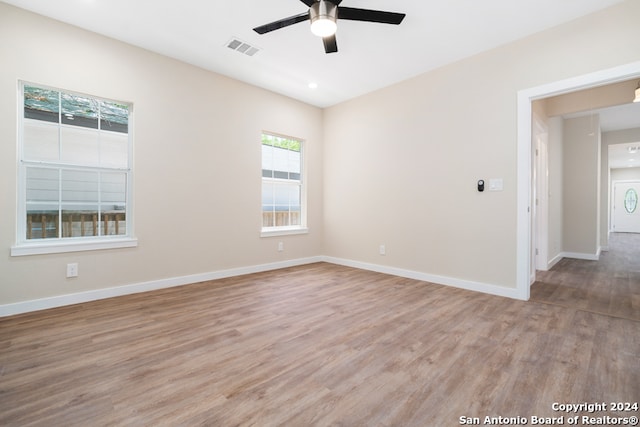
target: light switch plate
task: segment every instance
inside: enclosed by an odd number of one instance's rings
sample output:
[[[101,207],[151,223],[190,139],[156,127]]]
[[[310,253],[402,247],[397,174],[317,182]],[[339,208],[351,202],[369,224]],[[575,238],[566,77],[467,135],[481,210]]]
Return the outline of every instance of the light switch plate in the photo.
[[[504,179],[500,178],[489,179],[489,190],[492,191],[503,191],[503,180]]]

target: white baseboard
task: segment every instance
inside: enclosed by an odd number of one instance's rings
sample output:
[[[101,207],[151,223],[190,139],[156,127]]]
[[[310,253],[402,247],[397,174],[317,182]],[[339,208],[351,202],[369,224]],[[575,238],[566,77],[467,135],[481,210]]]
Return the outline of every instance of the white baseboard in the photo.
[[[489,294],[498,296],[507,297],[515,299],[526,300],[526,296],[520,294],[516,288],[510,288],[478,282],[443,276],[392,267],[332,257],[324,257],[324,261],[335,264],[341,265],[397,276],[438,284]]]
[[[564,258],[569,258],[585,260],[592,260],[596,261],[599,260],[602,251],[608,251],[609,248],[607,246],[603,246],[594,254],[584,253],[566,252],[562,252],[548,262],[547,269],[549,270]]]
[[[98,300],[114,297],[150,291],[206,281],[273,270],[323,261],[323,257],[311,257],[285,261],[217,271],[206,273],[163,279],[140,283],[94,290],[27,301],[0,305],[0,317],[4,317],[24,313]]]
[[[8,304],[0,305],[0,317],[4,317],[19,314],[98,300],[167,288],[201,282],[243,275],[320,262],[325,262],[402,277],[494,295],[516,299],[527,300],[526,296],[520,295],[517,289],[448,277],[435,275],[397,268],[326,256],[316,256],[266,264],[257,265],[164,279],[64,295]]]
[[[562,255],[565,258],[569,258],[585,260],[591,260],[595,261],[599,260],[601,250],[599,248],[597,252],[597,253],[593,254],[587,253],[563,252]]]
[[[547,266],[547,270],[549,270],[554,267],[557,263],[563,259],[563,253],[560,253],[548,262]]]

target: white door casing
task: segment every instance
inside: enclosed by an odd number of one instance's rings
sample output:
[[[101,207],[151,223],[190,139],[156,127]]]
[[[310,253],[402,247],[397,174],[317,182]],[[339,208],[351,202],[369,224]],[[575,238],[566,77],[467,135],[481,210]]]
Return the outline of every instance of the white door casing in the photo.
[[[548,205],[549,193],[548,178],[549,174],[548,169],[548,131],[545,122],[536,122],[536,146],[535,159],[537,172],[536,173],[536,187],[534,205],[536,212],[536,235],[535,262],[535,269],[543,271],[548,270]]]

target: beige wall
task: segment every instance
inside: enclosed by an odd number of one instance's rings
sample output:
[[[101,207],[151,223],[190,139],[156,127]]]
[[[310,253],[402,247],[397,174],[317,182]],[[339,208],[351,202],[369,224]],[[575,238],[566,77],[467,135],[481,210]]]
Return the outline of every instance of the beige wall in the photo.
[[[516,95],[519,90],[640,60],[638,49],[640,2],[631,0],[617,6],[416,77],[383,90],[322,110],[182,63],[19,10],[0,2],[0,141],[0,201],[5,215],[0,223],[0,243],[6,254],[0,260],[0,304],[297,258],[325,255],[514,289],[516,280]],[[16,178],[16,96],[18,79],[135,103],[135,222],[139,248],[43,256],[9,257],[9,248],[15,242]],[[260,152],[258,144],[261,129],[307,139],[309,166],[309,234],[279,239],[260,239]],[[477,193],[477,179],[503,178],[504,191]],[[67,262],[80,262],[80,278],[64,279]],[[285,252],[276,252],[277,240],[285,240]],[[378,245],[386,244],[387,255],[378,255]]]
[[[633,101],[635,88],[637,87],[637,78],[625,81],[574,92],[548,98],[544,100],[546,111],[548,116],[559,116],[572,113],[583,112],[608,107],[630,103]]]
[[[564,251],[573,254],[581,254],[594,256],[599,253],[600,241],[599,229],[600,161],[600,136],[599,117],[595,115],[565,120],[563,127],[563,195],[564,199],[563,214],[563,233]]]
[[[0,224],[0,246],[5,255],[0,258],[0,304],[4,304],[66,294],[313,256],[322,253],[323,224],[322,219],[322,110],[222,76],[45,18],[0,3],[0,199],[3,215]],[[16,211],[16,137],[17,84],[19,79],[108,98],[134,102],[134,202],[135,234],[139,240],[138,248],[36,256],[11,257],[8,250],[15,243]],[[308,160],[309,234],[276,238],[260,238],[261,216],[261,159],[260,134],[262,130],[304,138]],[[70,262],[79,262],[79,278],[66,279],[66,264]],[[284,252],[277,252],[277,241],[284,241]]]
[[[325,253],[333,256],[507,287],[516,287],[516,101],[517,91],[640,60],[640,52],[634,42],[640,35],[640,29],[634,16],[640,16],[640,2],[630,1],[614,7],[502,47],[441,68],[393,86],[328,109],[325,114]],[[476,180],[502,177],[505,191],[477,193]],[[378,244],[386,244],[387,255],[378,255]]]

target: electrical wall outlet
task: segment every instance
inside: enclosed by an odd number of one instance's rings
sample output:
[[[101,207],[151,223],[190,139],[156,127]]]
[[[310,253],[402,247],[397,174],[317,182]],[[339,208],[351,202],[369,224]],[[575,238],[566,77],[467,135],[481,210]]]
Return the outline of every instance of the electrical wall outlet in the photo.
[[[278,251],[281,252],[284,250],[284,246],[283,242],[278,242]]]
[[[386,255],[386,248],[384,244],[383,244],[379,246],[379,254],[382,255]]]
[[[71,263],[67,264],[67,274],[66,276],[67,278],[76,277],[78,276],[78,263]]]

